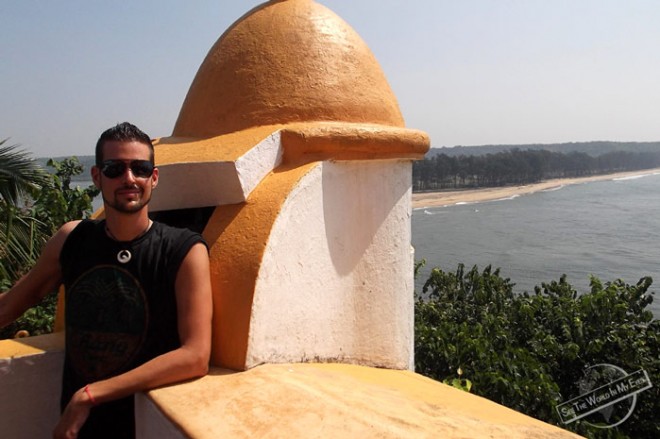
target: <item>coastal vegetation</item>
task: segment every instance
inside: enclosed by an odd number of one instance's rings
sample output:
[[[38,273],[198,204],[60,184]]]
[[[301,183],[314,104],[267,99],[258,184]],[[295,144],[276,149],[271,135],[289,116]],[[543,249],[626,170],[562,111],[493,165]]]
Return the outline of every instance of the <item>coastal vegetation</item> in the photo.
[[[434,268],[417,297],[415,309],[415,364],[417,372],[479,395],[531,416],[593,438],[660,438],[660,387],[660,323],[646,307],[654,300],[649,289],[652,282],[651,277],[645,277],[633,286],[618,280],[604,283],[592,276],[590,290],[580,294],[562,277],[558,280],[535,287],[533,294],[514,294],[511,281],[489,266],[480,272],[476,266],[469,270],[460,264],[454,272]],[[579,386],[590,366],[610,363],[630,373],[643,369],[655,387],[637,394],[636,406],[627,420],[614,428],[599,428],[592,425],[613,424],[628,413],[626,408],[616,407],[611,411],[604,410],[569,424],[561,424],[556,406],[586,391]]]
[[[566,153],[543,149],[531,149],[523,150],[514,148],[493,153],[462,155],[450,155],[446,153],[429,154],[426,159],[413,163],[413,191],[434,191],[441,190],[530,184],[553,178],[571,178],[655,168],[660,167],[660,150],[654,151],[612,151],[595,156],[585,152],[574,151]],[[463,152],[471,148],[462,148]]]
[[[48,238],[65,222],[89,216],[92,211],[92,201],[99,191],[93,186],[82,188],[71,185],[72,178],[83,173],[83,168],[76,157],[66,158],[61,161],[48,160],[47,165],[52,168],[52,172],[48,172],[27,154],[15,145],[5,146],[4,141],[0,143],[0,291],[4,291],[10,287],[33,266]],[[0,338],[11,338],[21,330],[33,335],[52,332],[56,303],[56,295],[54,291],[42,303],[31,309],[14,323],[0,330]]]
[[[544,144],[517,144],[513,145],[499,144],[495,144],[476,146],[460,146],[433,148],[427,153],[427,157],[432,157],[438,154],[445,154],[451,156],[495,154],[495,153],[511,151],[515,149],[522,150],[544,150],[566,154],[575,152],[587,154],[594,157],[608,153],[621,151],[634,153],[645,152],[660,152],[660,142],[632,142],[598,141],[591,141],[587,142],[575,142]]]

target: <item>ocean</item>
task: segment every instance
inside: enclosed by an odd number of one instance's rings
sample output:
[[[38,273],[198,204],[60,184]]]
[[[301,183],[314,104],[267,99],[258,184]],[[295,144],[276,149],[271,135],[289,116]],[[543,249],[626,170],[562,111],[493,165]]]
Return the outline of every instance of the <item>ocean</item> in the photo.
[[[412,238],[416,260],[426,259],[426,265],[420,272],[416,280],[416,291],[420,291],[432,267],[439,267],[446,271],[454,271],[461,261],[468,269],[475,265],[482,269],[488,265],[501,269],[500,274],[515,283],[514,292],[533,291],[535,285],[559,279],[562,274],[567,274],[567,280],[579,292],[589,291],[589,274],[598,277],[603,283],[620,278],[629,284],[635,284],[642,276],[650,276],[655,280],[649,291],[657,291],[649,308],[656,318],[660,318],[660,173],[641,174],[636,176],[575,184],[544,191],[499,200],[469,204],[465,203],[443,207],[414,209],[412,216]]]

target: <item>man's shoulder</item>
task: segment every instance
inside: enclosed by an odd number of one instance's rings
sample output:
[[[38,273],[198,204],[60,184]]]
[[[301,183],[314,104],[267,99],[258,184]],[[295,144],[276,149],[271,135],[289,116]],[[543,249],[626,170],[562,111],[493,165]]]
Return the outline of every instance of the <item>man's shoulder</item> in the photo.
[[[66,223],[61,226],[55,234],[52,239],[55,240],[60,241],[63,243],[73,231],[77,229],[79,225],[86,220],[75,220]]]
[[[76,230],[83,221],[79,220],[68,222],[62,225],[54,235],[50,238],[43,251],[42,256],[44,260],[48,260],[52,263],[58,260],[70,237],[74,230]]]
[[[91,242],[97,242],[96,238],[99,234],[99,227],[102,227],[99,220],[83,219],[85,220],[78,220],[65,223],[58,231],[54,237],[58,242],[58,246],[60,250],[60,256],[72,251],[76,251]]]
[[[81,220],[77,220],[68,222],[61,226],[57,233],[64,235],[66,238],[74,232],[78,233],[95,229],[99,226],[100,220],[85,219]]]
[[[201,242],[205,243],[204,239],[201,234],[198,233],[187,228],[172,226],[162,222],[154,221],[152,226],[153,228],[161,238],[179,242],[189,241],[196,242]]]
[[[59,231],[63,233],[69,233],[73,230],[81,223],[86,220],[73,220],[75,221],[70,221],[64,224],[60,227]]]
[[[152,228],[156,229],[161,233],[176,235],[183,235],[198,234],[192,230],[182,227],[178,227],[169,225],[163,222],[157,221],[153,221]]]
[[[208,247],[202,235],[189,229],[172,226],[159,222],[153,222],[152,230],[151,248],[168,255],[167,259],[174,272],[178,271],[178,268],[193,247],[199,244],[204,245],[208,250]]]

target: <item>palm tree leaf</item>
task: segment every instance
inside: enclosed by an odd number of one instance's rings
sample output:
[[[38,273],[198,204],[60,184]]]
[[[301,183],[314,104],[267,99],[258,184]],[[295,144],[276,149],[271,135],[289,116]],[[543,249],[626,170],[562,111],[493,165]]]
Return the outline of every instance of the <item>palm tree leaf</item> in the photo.
[[[45,172],[34,159],[30,158],[29,153],[25,151],[18,149],[18,145],[12,145],[4,146],[7,139],[0,141],[0,197],[11,204],[16,205],[22,197],[24,198],[32,194],[42,185],[47,181]]]

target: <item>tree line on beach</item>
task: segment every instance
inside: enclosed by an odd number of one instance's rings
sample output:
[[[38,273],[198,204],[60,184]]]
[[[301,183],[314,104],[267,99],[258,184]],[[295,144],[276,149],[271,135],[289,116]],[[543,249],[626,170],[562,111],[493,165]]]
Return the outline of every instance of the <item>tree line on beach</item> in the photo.
[[[635,152],[660,152],[660,142],[632,142],[610,141],[589,141],[587,142],[573,142],[546,144],[535,143],[529,144],[494,144],[475,146],[463,146],[459,145],[451,147],[430,148],[432,149],[425,155],[430,158],[438,154],[445,154],[449,156],[474,155],[482,155],[510,151],[514,149],[525,150],[545,150],[553,152],[558,152],[566,154],[573,152],[578,152],[585,153],[591,156],[597,156],[612,152],[620,151]]]
[[[573,178],[630,171],[635,171],[660,167],[660,151],[634,151],[616,150],[595,156],[586,152],[572,151],[567,153],[540,149],[531,149],[523,150],[515,148],[498,152],[479,155],[449,155],[444,153],[434,154],[421,161],[413,162],[413,191],[417,192],[456,189],[530,184],[553,178]]]

